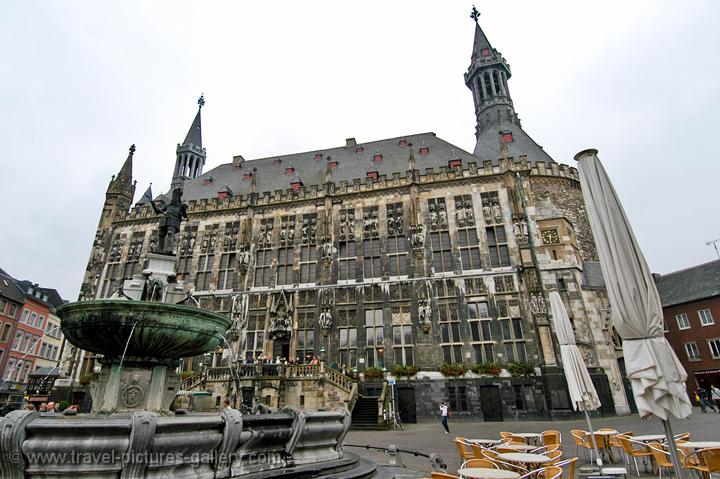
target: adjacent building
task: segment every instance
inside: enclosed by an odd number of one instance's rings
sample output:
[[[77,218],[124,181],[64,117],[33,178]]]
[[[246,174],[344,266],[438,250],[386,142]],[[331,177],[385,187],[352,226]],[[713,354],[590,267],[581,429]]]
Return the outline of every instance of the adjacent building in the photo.
[[[666,336],[688,374],[687,387],[691,398],[694,398],[694,390],[699,386],[709,389],[712,384],[720,387],[720,259],[664,275],[655,275],[656,284],[662,302]]]
[[[252,361],[261,356],[302,359],[318,355],[329,366],[360,370],[413,366],[420,370],[414,378],[397,382],[399,406],[404,419],[437,415],[437,401],[450,401],[455,417],[470,416],[490,419],[571,414],[571,407],[545,300],[547,291],[558,288],[570,314],[580,348],[603,400],[603,413],[628,413],[629,407],[612,328],[607,319],[608,299],[599,277],[599,266],[576,169],[553,160],[522,127],[509,90],[510,66],[476,23],[469,68],[463,76],[475,106],[476,146],[471,153],[428,132],[363,142],[351,137],[339,146],[252,160],[239,156],[204,173],[207,153],[202,141],[201,115],[203,99],[183,143],[177,146],[174,168],[169,173],[173,187],[181,187],[190,214],[176,240],[178,280],[191,290],[201,307],[232,315],[234,323],[226,350],[185,364],[187,370]],[[80,299],[97,299],[116,295],[123,282],[142,270],[146,256],[156,243],[158,217],[149,203],[167,204],[169,195],[154,197],[149,189],[133,206],[135,184],[132,177],[133,146],[119,173],[110,181],[82,287]],[[69,351],[83,371],[92,371],[94,358],[82,351]],[[258,402],[271,395],[259,382],[254,390],[242,392],[244,399]],[[478,371],[450,380],[451,371],[464,367]]]
[[[0,371],[2,375],[2,385],[0,389],[0,406],[18,407],[25,395],[32,401],[39,401],[47,400],[47,396],[42,397],[27,389],[31,374],[39,368],[51,369],[57,365],[60,357],[63,343],[63,337],[59,327],[59,320],[55,314],[55,308],[65,303],[56,290],[42,287],[29,281],[20,281],[0,269],[0,304],[6,313],[0,315],[2,322],[0,326],[0,346],[2,353],[0,360]]]

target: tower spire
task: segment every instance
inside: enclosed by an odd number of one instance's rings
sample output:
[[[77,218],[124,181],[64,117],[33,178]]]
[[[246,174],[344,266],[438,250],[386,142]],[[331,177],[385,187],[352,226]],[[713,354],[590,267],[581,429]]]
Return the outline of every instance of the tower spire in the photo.
[[[510,66],[498,50],[493,47],[478,21],[480,14],[474,6],[470,16],[475,23],[473,46],[470,66],[464,76],[467,87],[472,91],[476,117],[476,144],[473,154],[487,160],[495,161],[512,156],[527,155],[531,161],[541,160],[548,162],[554,162],[522,129],[519,119],[515,111],[508,84],[511,74]]]
[[[206,150],[202,146],[201,111],[206,102],[202,93],[197,101],[198,109],[194,119],[190,127],[183,143],[178,145],[176,149],[176,160],[171,183],[171,190],[178,187],[182,189],[185,180],[192,179],[202,174],[202,170],[206,160]]]

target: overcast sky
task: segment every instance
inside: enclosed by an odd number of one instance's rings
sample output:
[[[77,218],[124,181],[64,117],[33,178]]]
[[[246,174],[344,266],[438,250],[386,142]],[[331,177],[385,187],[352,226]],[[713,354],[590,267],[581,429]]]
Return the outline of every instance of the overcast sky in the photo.
[[[110,176],[118,171],[132,142],[137,145],[134,166],[137,199],[152,181],[154,194],[168,190],[176,144],[182,142],[194,116],[198,96],[204,92],[203,143],[209,156],[205,171],[240,154],[249,159],[341,146],[349,136],[362,142],[429,131],[469,151],[473,151],[475,121],[471,94],[462,78],[469,65],[474,27],[469,15],[472,2],[388,1],[189,2],[181,1],[3,1],[0,20],[0,146],[0,232],[0,266],[14,276],[58,289],[65,299],[76,300]],[[652,270],[663,274],[718,258],[706,242],[720,237],[718,206],[717,118],[720,96],[720,2],[710,0],[558,1],[477,1],[485,34],[513,67],[509,88],[524,128],[558,162],[574,165],[574,153],[595,146],[619,193]]]

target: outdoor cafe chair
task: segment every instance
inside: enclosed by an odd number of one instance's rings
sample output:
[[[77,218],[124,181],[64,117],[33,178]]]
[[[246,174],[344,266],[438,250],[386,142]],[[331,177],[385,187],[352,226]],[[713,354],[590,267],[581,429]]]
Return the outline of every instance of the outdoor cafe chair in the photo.
[[[450,474],[440,472],[436,471],[432,471],[434,472],[431,472],[431,478],[434,479],[461,479],[457,476]]]
[[[466,438],[462,437],[456,437],[454,442],[455,442],[459,455],[461,460],[468,459],[475,457],[473,452],[472,445]]]
[[[638,441],[632,441],[630,437],[622,434],[618,434],[617,437],[621,443],[621,444],[626,455],[631,458],[635,466],[637,476],[640,477],[639,469],[637,461],[637,458],[648,458],[652,457],[652,452],[647,447],[647,445]],[[634,448],[633,443],[642,447],[638,449]]]
[[[545,446],[556,445],[557,443],[558,447],[561,443],[561,433],[556,430],[546,430],[541,433],[541,438]]]
[[[574,458],[569,458],[561,461],[557,463],[553,464],[554,466],[561,467],[565,468],[567,466],[568,475],[568,479],[574,479],[575,473],[575,467],[579,457],[572,457]]]
[[[527,452],[533,453],[540,454],[546,454],[557,450],[560,448],[560,444],[551,444],[553,445],[542,446],[538,447]]]
[[[692,456],[696,456],[700,459],[692,463],[688,464],[688,468],[702,473],[703,477],[710,477],[711,474],[716,473],[720,473],[720,448],[706,448],[695,452]]]
[[[629,465],[630,460],[628,456],[625,452],[620,441],[617,436],[619,434],[614,434],[606,437],[607,443],[607,447],[611,450],[614,448],[620,450],[625,458],[625,462]],[[618,433],[627,436],[631,436],[635,433],[632,431],[624,431],[626,432]],[[598,431],[602,431],[605,429],[601,429]]]
[[[578,454],[580,448],[584,449],[587,454],[587,450],[593,450],[593,446],[591,441],[589,438],[589,433],[583,430],[571,430],[571,434],[575,443],[576,447],[576,454]]]
[[[559,462],[560,462],[563,452],[557,449],[554,450],[543,454],[548,457],[552,460],[543,464],[549,466],[553,465],[556,465],[558,461]]]
[[[518,479],[558,479],[562,477],[563,471],[562,467],[552,466],[548,466],[550,467],[545,467],[531,471],[519,477]]]
[[[674,466],[671,461],[670,454],[659,442],[652,442],[646,445],[649,448],[656,465],[659,471],[659,478],[661,479],[663,474],[663,469],[668,469],[673,470]]]
[[[495,462],[489,459],[480,459],[472,458],[474,459],[469,459],[462,463],[459,469],[470,468],[489,468],[500,469],[499,465]]]

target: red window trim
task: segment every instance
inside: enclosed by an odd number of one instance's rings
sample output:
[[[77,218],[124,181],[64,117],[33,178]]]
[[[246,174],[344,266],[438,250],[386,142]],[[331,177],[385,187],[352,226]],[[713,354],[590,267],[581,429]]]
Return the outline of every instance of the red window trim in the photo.
[[[377,181],[379,177],[379,175],[378,171],[369,171],[371,172],[367,172],[367,177]]]
[[[422,147],[421,147],[419,151],[420,151],[420,155],[425,156],[429,153],[429,147],[425,146],[424,146]]]

